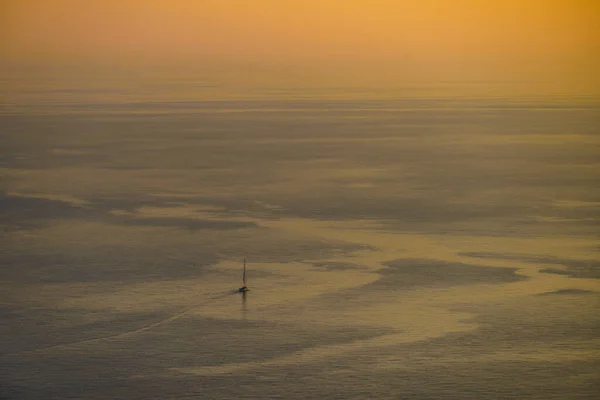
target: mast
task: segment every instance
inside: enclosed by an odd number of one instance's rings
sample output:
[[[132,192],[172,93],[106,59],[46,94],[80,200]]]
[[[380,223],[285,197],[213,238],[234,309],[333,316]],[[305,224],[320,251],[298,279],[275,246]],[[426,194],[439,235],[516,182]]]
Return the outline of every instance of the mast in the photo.
[[[245,288],[246,284],[246,258],[244,258],[243,273],[243,285]]]

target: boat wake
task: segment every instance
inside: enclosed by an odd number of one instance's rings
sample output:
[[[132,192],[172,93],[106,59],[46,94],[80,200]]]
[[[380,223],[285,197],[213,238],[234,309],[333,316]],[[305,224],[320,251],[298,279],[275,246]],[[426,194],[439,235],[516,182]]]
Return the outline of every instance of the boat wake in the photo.
[[[52,351],[77,346],[130,337],[146,332],[163,325],[167,324],[183,317],[191,313],[201,306],[196,304],[177,313],[160,320],[129,331],[117,333],[105,336],[77,341],[59,344],[37,349],[5,354],[0,355],[0,358],[14,356],[49,352]],[[238,293],[238,291],[228,292],[218,294],[207,299],[207,301],[215,301],[228,296]],[[202,305],[203,306],[207,304],[206,300]]]

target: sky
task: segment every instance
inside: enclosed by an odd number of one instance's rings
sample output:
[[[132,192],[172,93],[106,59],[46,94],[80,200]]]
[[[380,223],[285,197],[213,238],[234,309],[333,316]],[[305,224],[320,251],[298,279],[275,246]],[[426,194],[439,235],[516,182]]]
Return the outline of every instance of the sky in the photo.
[[[169,65],[217,66],[222,73],[236,75],[245,68],[258,68],[264,74],[302,82],[302,76],[315,75],[358,82],[382,82],[410,80],[461,81],[501,80],[508,81],[547,80],[589,89],[599,87],[600,49],[600,2],[592,0],[438,0],[420,1],[380,0],[171,0],[1,0],[2,35],[0,53],[2,59],[16,64],[97,65],[115,64],[138,67]]]

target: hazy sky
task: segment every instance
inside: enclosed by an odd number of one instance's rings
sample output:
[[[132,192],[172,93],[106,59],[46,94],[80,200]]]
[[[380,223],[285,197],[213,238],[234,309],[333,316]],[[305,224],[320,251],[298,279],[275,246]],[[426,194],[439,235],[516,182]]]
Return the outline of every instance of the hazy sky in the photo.
[[[407,77],[440,80],[518,80],[547,79],[578,83],[582,86],[597,85],[600,57],[600,2],[592,0],[317,0],[67,0],[1,0],[2,32],[1,57],[6,60],[42,63],[99,64],[114,63],[136,65],[179,63],[234,65],[252,64],[286,66],[290,69],[323,72],[365,80],[378,77],[383,79]]]

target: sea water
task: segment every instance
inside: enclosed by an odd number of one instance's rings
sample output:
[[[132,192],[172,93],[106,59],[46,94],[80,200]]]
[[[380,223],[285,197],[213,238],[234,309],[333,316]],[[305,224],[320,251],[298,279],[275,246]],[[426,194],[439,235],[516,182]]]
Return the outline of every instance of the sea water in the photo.
[[[137,86],[126,80],[108,83],[40,80],[2,89],[2,241],[0,353],[0,397],[8,399],[228,399],[232,398],[337,399],[581,399],[598,397],[600,362],[598,227],[600,191],[598,99],[557,94],[522,96],[485,90],[465,92],[444,86],[400,87],[393,90],[228,88],[207,86],[195,81],[149,81]],[[248,260],[248,293],[240,293],[243,257]]]

